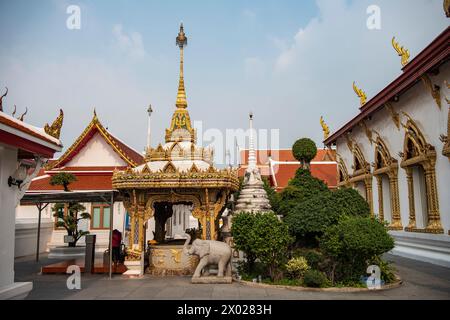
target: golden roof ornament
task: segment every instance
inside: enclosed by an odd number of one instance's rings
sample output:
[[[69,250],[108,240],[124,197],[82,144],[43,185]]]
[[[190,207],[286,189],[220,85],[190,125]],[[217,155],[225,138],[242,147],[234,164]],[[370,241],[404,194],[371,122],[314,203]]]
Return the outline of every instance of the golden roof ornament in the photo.
[[[323,116],[321,116],[320,119],[320,123],[322,127],[324,137],[324,141],[328,138],[330,134],[330,130],[328,126],[325,122],[323,118]]]
[[[410,55],[409,50],[404,48],[404,47],[399,45],[399,43],[395,41],[395,37],[393,37],[392,40],[392,45],[393,47],[401,58],[401,63],[403,67],[407,65],[409,62]]]
[[[446,14],[447,17],[450,17],[450,0],[444,0],[443,4],[444,8],[444,10]]]
[[[60,109],[60,113],[59,115],[51,125],[46,124],[44,128],[45,133],[46,133],[53,137],[58,139],[60,138],[60,134],[63,123],[64,114],[62,109]]]
[[[361,89],[356,86],[355,82],[353,82],[353,89],[354,91],[360,99],[360,105],[363,106],[366,104],[367,98],[366,93]]]
[[[187,46],[187,38],[184,32],[184,28],[182,23],[181,22],[180,29],[180,30],[177,37],[176,38],[176,44],[180,49],[180,69],[179,82],[177,98],[176,102],[176,106],[179,108],[186,108],[187,106],[186,95],[184,83],[184,74],[183,70],[184,58],[184,47]]]

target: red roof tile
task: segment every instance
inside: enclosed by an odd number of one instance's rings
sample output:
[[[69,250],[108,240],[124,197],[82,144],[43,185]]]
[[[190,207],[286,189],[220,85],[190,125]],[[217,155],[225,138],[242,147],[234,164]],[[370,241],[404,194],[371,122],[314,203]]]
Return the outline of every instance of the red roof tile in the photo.
[[[69,189],[73,191],[88,190],[112,190],[112,173],[94,173],[96,174],[81,175],[75,174],[77,181],[73,182],[69,185]],[[50,176],[45,177],[41,176],[33,180],[27,192],[50,191],[62,191],[64,187],[60,186],[54,186],[50,185]]]

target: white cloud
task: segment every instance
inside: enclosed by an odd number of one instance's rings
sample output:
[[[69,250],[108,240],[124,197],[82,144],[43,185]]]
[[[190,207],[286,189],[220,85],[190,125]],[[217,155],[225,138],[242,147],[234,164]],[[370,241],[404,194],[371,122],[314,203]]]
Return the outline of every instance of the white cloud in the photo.
[[[146,54],[143,41],[142,36],[139,32],[131,32],[128,34],[124,32],[122,24],[118,24],[113,27],[113,33],[116,43],[118,47],[123,53],[128,55],[132,58],[143,58]]]
[[[399,58],[391,45],[391,39],[395,35],[399,42],[410,50],[412,58],[422,50],[440,33],[445,29],[448,23],[442,8],[442,0],[417,0],[413,2],[406,0],[389,1],[378,0],[376,4],[381,8],[381,30],[368,30],[366,23],[368,16],[366,9],[373,1],[316,0],[320,13],[305,26],[300,26],[291,39],[284,40],[289,44],[283,48],[283,40],[272,41],[275,48],[279,49],[279,54],[271,63],[273,67],[270,103],[285,110],[282,121],[271,118],[272,126],[287,127],[291,129],[282,131],[282,141],[292,141],[300,136],[311,136],[318,142],[322,139],[318,120],[322,114],[332,130],[336,130],[358,112],[358,100],[352,89],[352,81],[356,81],[371,98],[402,72]],[[296,126],[300,118],[302,126]]]

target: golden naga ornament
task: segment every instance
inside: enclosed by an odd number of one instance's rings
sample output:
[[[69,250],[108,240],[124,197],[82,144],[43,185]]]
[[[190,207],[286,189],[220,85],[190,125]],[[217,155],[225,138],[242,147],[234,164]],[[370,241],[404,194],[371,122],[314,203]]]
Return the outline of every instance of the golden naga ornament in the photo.
[[[330,134],[330,130],[328,126],[325,122],[323,118],[323,116],[321,116],[320,119],[320,123],[322,127],[324,138],[324,140],[328,139],[328,138]]]
[[[55,138],[59,139],[61,130],[63,123],[64,114],[62,109],[60,109],[60,113],[59,115],[51,125],[46,124],[44,128],[44,131],[51,136]]]
[[[446,16],[450,18],[450,0],[444,0],[443,2],[444,10],[446,14]]]
[[[409,50],[404,48],[404,47],[399,45],[399,43],[395,41],[395,37],[393,37],[392,40],[392,45],[393,47],[401,58],[401,63],[403,67],[407,65],[409,62],[410,55]]]
[[[354,91],[360,99],[360,105],[363,106],[365,105],[367,101],[367,97],[365,92],[361,89],[356,86],[355,82],[353,82],[353,89]]]

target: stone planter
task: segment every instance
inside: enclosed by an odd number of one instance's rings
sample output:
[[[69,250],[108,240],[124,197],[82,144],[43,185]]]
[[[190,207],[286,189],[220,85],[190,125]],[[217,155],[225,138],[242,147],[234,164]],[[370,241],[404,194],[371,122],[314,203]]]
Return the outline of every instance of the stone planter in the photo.
[[[57,247],[51,248],[48,257],[50,259],[62,259],[66,260],[69,259],[75,259],[84,258],[85,256],[85,246],[67,247],[69,246],[59,246]]]

